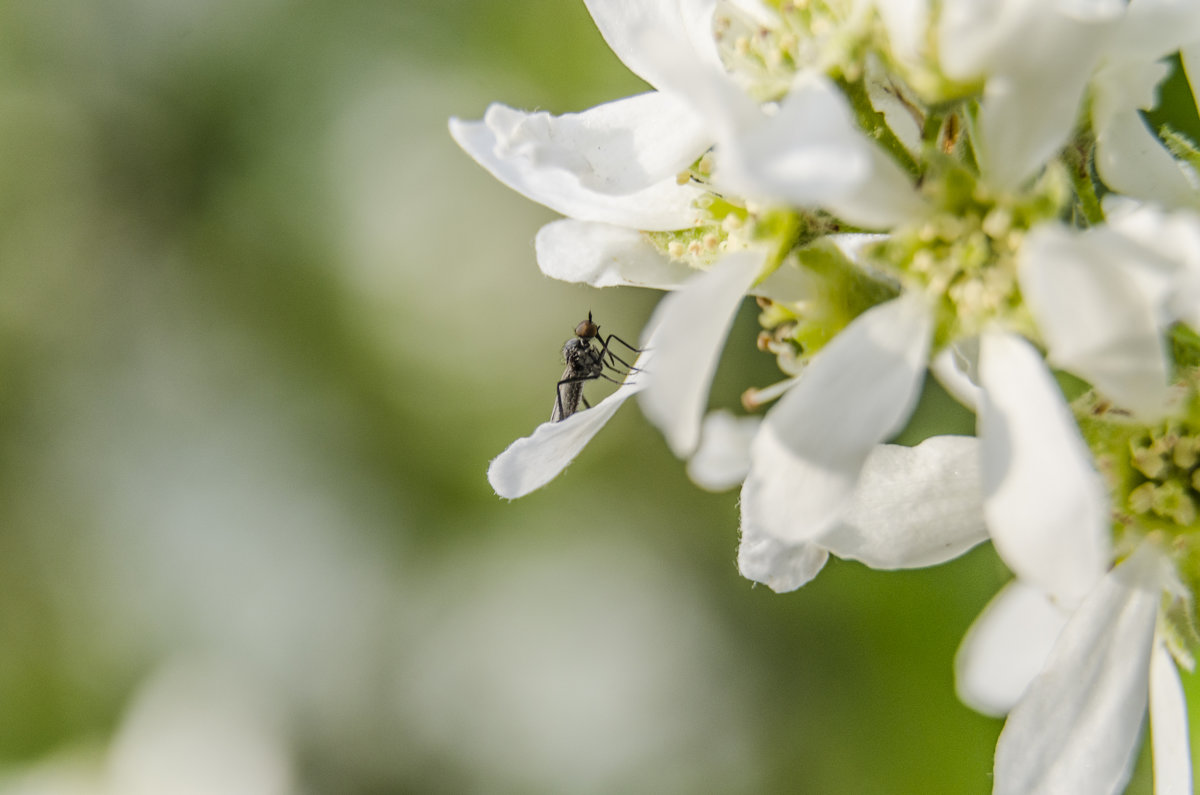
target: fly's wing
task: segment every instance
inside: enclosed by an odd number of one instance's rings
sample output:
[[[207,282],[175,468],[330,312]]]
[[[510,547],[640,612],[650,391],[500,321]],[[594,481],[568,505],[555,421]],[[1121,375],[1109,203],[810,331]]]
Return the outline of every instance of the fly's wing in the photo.
[[[586,376],[582,377],[576,368],[569,363],[556,387],[557,393],[551,416],[551,422],[557,422],[565,419],[575,413],[582,398],[583,386]]]

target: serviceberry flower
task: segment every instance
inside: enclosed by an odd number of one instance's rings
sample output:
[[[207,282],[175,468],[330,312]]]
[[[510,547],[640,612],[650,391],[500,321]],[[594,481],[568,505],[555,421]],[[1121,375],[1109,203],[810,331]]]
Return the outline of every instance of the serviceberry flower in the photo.
[[[734,3],[694,0],[630,3],[591,1],[588,7],[610,47],[656,90],[577,114],[556,117],[492,106],[482,122],[450,122],[457,141],[501,180],[568,216],[541,229],[536,244],[539,265],[550,275],[600,286],[637,285],[670,290],[641,340],[656,356],[631,385],[566,427],[541,429],[493,462],[491,480],[502,496],[516,497],[547,482],[573,457],[618,405],[635,393],[676,454],[688,459],[699,448],[711,374],[742,297],[757,294],[764,304],[765,347],[776,354],[791,389],[766,390],[784,394],[754,434],[741,497],[743,543],[782,549],[802,544],[825,550],[852,500],[871,452],[905,426],[929,367],[948,381],[969,384],[980,418],[982,467],[991,524],[1024,523],[1031,561],[1043,560],[1042,543],[1093,550],[1077,559],[1073,596],[1086,592],[1103,573],[1109,554],[1102,522],[1075,524],[1081,539],[1043,531],[1055,518],[1024,507],[1043,496],[1047,473],[1059,480],[1054,503],[1074,515],[1099,489],[1086,457],[1072,442],[1069,414],[1035,345],[1044,347],[1053,365],[1111,389],[1117,380],[1160,395],[1165,386],[1165,355],[1149,368],[1137,354],[1162,345],[1164,323],[1144,318],[1110,330],[1105,340],[1091,339],[1092,328],[1061,323],[1064,302],[1094,316],[1111,311],[1111,303],[1076,300],[1084,293],[1104,293],[1106,273],[1066,274],[1053,253],[1072,235],[1071,226],[1104,219],[1093,180],[1078,176],[1078,162],[1088,163],[1097,135],[1075,129],[1093,92],[1105,125],[1129,108],[1103,67],[1161,55],[1196,38],[1190,23],[1164,35],[1156,5],[999,3],[986,14],[971,3]],[[990,427],[1015,425],[1042,442],[1041,454],[1017,460],[986,433]]]
[[[1189,536],[1197,525],[1191,455],[1195,366],[1200,365],[1200,148],[1176,130],[1151,130],[1143,119],[1175,53],[1191,77],[1200,62],[1200,16],[1188,0],[941,0],[587,0],[589,10],[612,50],[653,90],[575,114],[525,113],[494,104],[480,122],[451,121],[451,132],[464,149],[506,184],[566,216],[541,228],[535,243],[538,266],[550,276],[600,287],[639,286],[667,291],[641,337],[635,376],[600,404],[515,442],[488,469],[496,493],[513,499],[549,482],[632,395],[699,483],[714,489],[741,486],[741,572],[779,592],[798,588],[818,573],[831,553],[881,569],[926,566],[948,560],[988,537],[1016,577],[973,631],[964,649],[1002,649],[1009,673],[975,661],[998,658],[973,650],[959,658],[963,698],[997,713],[1016,707],[997,756],[997,791],[1033,791],[1076,782],[1086,791],[1112,791],[1123,783],[1150,681],[1152,712],[1174,727],[1181,710],[1168,672],[1193,644],[1183,631],[1196,585]],[[708,412],[708,388],[734,317],[748,295],[760,304],[758,348],[776,356],[781,381],[746,392],[746,404],[763,417],[741,421]],[[977,415],[977,438],[934,436],[911,448],[887,444],[906,426],[930,371]],[[1017,615],[1039,616],[1020,649],[996,642]],[[1066,401],[1060,379],[1097,398],[1086,412]],[[1043,720],[1056,687],[1069,695],[1061,709],[1074,720]],[[1100,663],[1066,689],[1059,686],[1089,653]],[[1095,745],[1094,726],[1117,726],[1112,745]],[[1107,756],[1087,777],[1078,771],[1093,750]],[[1185,781],[1182,765],[1167,761],[1166,780]],[[1129,431],[1120,455],[1104,442]],[[1178,731],[1161,732],[1175,748]]]

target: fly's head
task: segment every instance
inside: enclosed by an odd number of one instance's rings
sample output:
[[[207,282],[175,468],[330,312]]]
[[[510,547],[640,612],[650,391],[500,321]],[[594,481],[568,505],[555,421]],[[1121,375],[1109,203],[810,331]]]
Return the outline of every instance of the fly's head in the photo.
[[[593,322],[591,313],[590,311],[587,320],[580,322],[575,329],[575,334],[577,338],[584,340],[596,339],[599,335],[599,326]]]

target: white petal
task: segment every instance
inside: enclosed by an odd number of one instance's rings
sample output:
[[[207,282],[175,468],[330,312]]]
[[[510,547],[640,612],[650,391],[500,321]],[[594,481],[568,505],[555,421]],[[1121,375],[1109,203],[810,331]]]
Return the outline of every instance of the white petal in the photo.
[[[1102,580],[1066,624],[1043,670],[1011,713],[997,744],[994,795],[1031,795],[1035,793],[1119,793],[1128,778],[1137,750],[1137,742],[1147,703],[1148,677],[1157,611],[1161,595],[1161,561],[1156,550],[1142,549]]]
[[[760,115],[757,121],[722,133],[718,147],[714,180],[722,187],[753,198],[779,200],[806,206],[825,205],[852,222],[868,226],[885,226],[913,218],[923,207],[906,174],[859,131],[846,100],[825,76],[802,72],[774,115]]]
[[[1008,2],[987,3],[970,0],[943,0],[938,19],[938,54],[941,67],[948,77],[965,81],[980,77],[987,71],[1014,31],[1029,25],[1022,12],[1028,4]]]
[[[971,338],[946,347],[933,356],[930,369],[938,381],[949,394],[972,411],[977,411],[981,391],[976,381],[978,357],[978,338]]]
[[[817,575],[828,559],[828,552],[820,547],[806,542],[790,544],[760,533],[743,523],[738,556],[739,572],[746,578],[766,585],[777,593],[793,591],[803,586]]]
[[[563,219],[543,226],[536,235],[535,248],[539,267],[548,276],[570,282],[584,283],[597,287],[622,286],[638,286],[662,289],[676,289],[697,272],[685,264],[669,260],[639,230],[607,224]]]
[[[1014,579],[992,599],[967,632],[955,658],[956,689],[961,701],[980,713],[1000,717],[1012,709],[1044,666],[1054,643],[1070,615],[1049,600],[1041,590]]]
[[[968,81],[995,70],[1019,65],[1022,57],[1028,60],[1049,57],[1046,51],[1057,39],[1076,38],[1089,29],[1078,23],[1104,23],[1120,17],[1125,10],[1126,0],[1005,0],[998,2],[975,0],[942,0],[937,29],[939,62],[947,75],[959,80]]]
[[[1182,210],[1166,213],[1148,204],[1125,205],[1119,216],[1110,215],[1109,226],[1161,259],[1145,255],[1129,259],[1139,266],[1131,271],[1138,279],[1138,285],[1152,303],[1162,298],[1165,309],[1159,320],[1162,328],[1178,320],[1186,323],[1194,329],[1200,329],[1200,217],[1191,211]]]
[[[656,54],[667,48],[683,60],[679,67],[690,69],[705,68],[719,71],[721,66],[712,27],[716,0],[585,0],[588,9],[607,44],[629,69],[656,88],[671,87],[674,70],[665,69]],[[647,46],[647,39],[658,42],[658,46]]]
[[[1102,131],[1116,115],[1140,109],[1151,110],[1158,104],[1158,85],[1171,73],[1167,64],[1150,61],[1119,58],[1110,60],[1097,70],[1093,80],[1093,102],[1091,112],[1093,125]]]
[[[729,138],[730,134],[761,118],[762,110],[758,102],[750,97],[724,68],[716,51],[711,25],[703,35],[708,37],[697,45],[693,40],[699,35],[689,31],[682,37],[683,27],[665,30],[655,24],[629,28],[630,38],[646,70],[655,73],[653,85],[684,99],[696,114],[704,118],[715,132],[717,139]],[[711,4],[711,0],[680,0],[683,5]],[[614,0],[619,3],[628,1],[637,6],[640,0]],[[650,0],[649,6],[659,4],[663,0]]]
[[[570,463],[627,399],[642,388],[637,381],[626,381],[620,388],[592,408],[578,412],[559,422],[546,422],[539,426],[531,436],[516,440],[489,464],[488,479],[497,495],[511,500],[521,497],[545,485],[559,474]],[[642,355],[636,366],[644,365],[648,356]]]
[[[1190,44],[1200,43],[1200,17],[1192,0],[1139,0],[1130,3],[1118,29],[1119,37],[1112,46],[1123,56],[1131,57],[1146,63],[1159,60]]]
[[[1128,0],[1053,0],[1052,5],[1062,14],[1070,18],[1082,21],[1103,21],[1120,17],[1124,14],[1128,6]]]
[[[1114,115],[1107,124],[1097,130],[1095,162],[1098,173],[1105,184],[1125,195],[1157,202],[1169,207],[1189,206],[1195,203],[1197,191],[1179,164],[1148,127],[1136,109],[1130,109]]]
[[[796,304],[817,299],[820,295],[821,282],[808,268],[797,267],[795,262],[789,261],[776,269],[764,280],[749,290],[750,295],[766,297],[781,303]],[[821,240],[812,245],[824,245],[826,240]]]
[[[839,558],[857,560],[875,569],[917,568],[939,564],[954,558],[988,538],[983,513],[978,438],[936,435],[913,447],[880,444],[868,455],[849,507],[841,522],[818,542]]]
[[[497,103],[489,107],[482,122],[449,121],[451,135],[467,153],[509,187],[556,211],[575,218],[655,230],[679,229],[691,226],[696,213],[691,204],[702,192],[691,184],[679,185],[674,175],[704,151],[711,143],[696,117],[683,103],[666,94],[648,93],[608,103],[578,114],[525,113]]]
[[[1092,15],[1080,15],[1039,0],[982,4],[976,0],[946,0],[939,19],[939,53],[941,65],[948,75],[962,80],[986,79],[977,125],[976,149],[982,173],[991,185],[1002,190],[1016,189],[1062,147],[1072,132],[1087,84],[1113,22],[1109,20],[1116,8]]]
[[[798,76],[792,89],[773,115],[760,114],[753,125],[736,136],[723,136],[718,152],[716,179],[742,194],[790,200],[803,205],[814,205],[833,195],[840,195],[867,177],[870,164],[865,149],[856,140],[858,133],[851,111],[845,99],[826,77],[806,72]]]
[[[1004,74],[993,75],[985,88],[979,111],[977,149],[980,169],[988,184],[1000,190],[1016,190],[1039,170],[1066,142],[1074,128],[1082,96],[1095,58],[1077,49],[1073,54],[1077,60],[1064,60],[1032,73]],[[1055,79],[1046,79],[1046,74],[1055,74]]]
[[[654,367],[638,374],[638,380],[646,385],[639,402],[646,417],[662,431],[669,445],[678,457],[687,457],[693,452],[699,440],[700,425],[713,375],[730,326],[746,292],[759,273],[765,256],[762,251],[741,251],[725,256],[710,271],[699,273],[680,289],[663,298],[648,325],[650,337],[643,346],[655,351]]]
[[[698,485],[710,491],[724,491],[741,483],[749,470],[751,442],[761,422],[761,418],[754,416],[737,417],[727,410],[718,410],[709,413],[703,423],[700,446],[688,462],[687,469],[690,478]]]
[[[1172,274],[1179,267],[1194,269],[1200,266],[1200,218],[1194,211],[1184,210],[1165,212],[1155,206],[1136,202],[1129,202],[1119,205],[1119,214],[1109,216],[1109,226],[1121,234],[1162,258],[1164,262],[1157,266]]]
[[[981,339],[980,373],[984,394],[977,425],[983,444],[983,472],[986,516],[998,554],[1015,573],[1067,605],[1073,605],[1091,589],[1107,569],[1111,557],[1106,495],[1088,450],[1058,388],[1035,349],[1020,337],[1005,333],[987,331]]]
[[[1102,180],[1114,190],[1126,195],[1155,201],[1168,206],[1185,206],[1195,202],[1196,190],[1183,169],[1141,117],[1139,110],[1150,110],[1158,104],[1157,89],[1170,70],[1167,64],[1153,61],[1165,52],[1149,58],[1122,57],[1111,60],[1098,70],[1093,80],[1092,122],[1096,133],[1095,166]],[[1151,4],[1139,3],[1133,8],[1142,9]],[[1200,19],[1192,8],[1187,15]],[[1130,28],[1126,25],[1121,28],[1124,34]]]
[[[843,195],[832,197],[824,203],[827,208],[840,217],[862,227],[880,229],[915,220],[925,212],[925,205],[915,190],[912,180],[894,160],[877,146],[864,139],[859,142],[864,147],[869,165],[870,179],[859,182]]]
[[[1022,250],[1018,275],[1023,295],[1047,344],[1050,363],[1083,377],[1119,405],[1151,421],[1162,415],[1167,401],[1169,359],[1162,327],[1163,310],[1170,274],[1168,267],[1156,265],[1154,254],[1103,227],[1087,234],[1073,234],[1049,223],[1031,231]]]
[[[927,0],[887,0],[874,4],[886,29],[893,54],[903,60],[917,61],[925,47],[929,20],[929,9]]]
[[[814,357],[795,385],[769,413],[753,444],[751,470],[742,491],[742,527],[794,543],[816,539],[844,515],[865,461],[877,444],[891,437],[905,424],[918,397],[928,354],[932,323],[931,313],[918,297],[908,295],[870,309],[855,320]]]
[[[1185,697],[1178,671],[1170,654],[1160,639],[1155,641],[1150,672],[1150,709],[1155,795],[1192,795],[1192,773]]]

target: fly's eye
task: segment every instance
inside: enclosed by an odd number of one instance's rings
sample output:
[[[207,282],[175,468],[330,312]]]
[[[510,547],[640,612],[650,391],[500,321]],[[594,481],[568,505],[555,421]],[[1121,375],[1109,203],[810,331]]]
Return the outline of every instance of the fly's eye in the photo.
[[[578,337],[588,339],[596,337],[598,333],[599,326],[591,321],[590,316],[589,319],[581,322],[577,326],[574,333]]]

